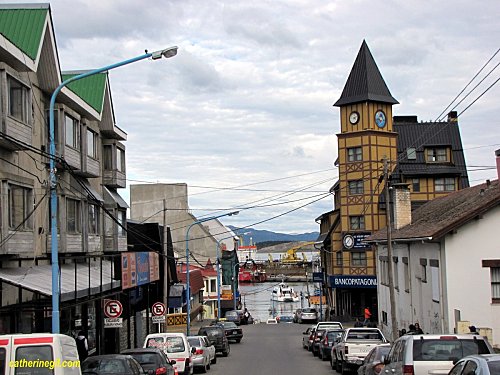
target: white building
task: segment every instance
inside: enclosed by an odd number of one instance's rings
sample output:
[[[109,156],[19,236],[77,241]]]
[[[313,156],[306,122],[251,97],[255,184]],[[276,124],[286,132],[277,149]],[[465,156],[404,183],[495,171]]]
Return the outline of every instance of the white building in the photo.
[[[369,240],[377,245],[377,264],[379,319],[385,334],[392,336],[390,294],[388,273],[390,260],[392,263],[396,312],[397,330],[408,329],[408,325],[418,321],[425,333],[447,333],[460,332],[460,321],[467,321],[491,335],[492,345],[500,347],[500,245],[496,232],[500,227],[500,183],[496,180],[455,192],[447,196],[433,200],[411,213],[407,200],[409,193],[405,186],[394,186],[394,211],[395,223],[392,232],[392,260],[388,257],[386,229],[376,232]]]

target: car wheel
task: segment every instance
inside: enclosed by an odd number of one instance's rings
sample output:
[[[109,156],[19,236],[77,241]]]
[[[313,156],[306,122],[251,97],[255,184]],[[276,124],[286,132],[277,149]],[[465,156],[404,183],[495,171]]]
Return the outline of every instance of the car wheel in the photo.
[[[326,355],[323,353],[321,357],[322,361],[326,361],[328,359]]]
[[[211,362],[212,364],[216,364],[217,362],[217,358],[215,355]]]
[[[337,373],[341,373],[341,363],[337,358],[336,362],[336,366],[335,369]]]
[[[207,368],[206,363],[201,369],[201,373],[206,373],[207,372]]]
[[[348,370],[347,367],[344,362],[342,362],[341,369],[341,374],[343,375],[347,374]]]
[[[318,359],[322,359],[323,355],[322,357],[322,353],[321,348],[318,352]]]
[[[210,360],[207,361],[207,367],[206,365],[207,370],[210,370],[211,369]]]
[[[236,339],[236,343],[240,343],[241,341],[241,339]]]
[[[230,349],[228,348],[224,351],[223,352],[223,357],[227,357],[229,355]]]
[[[332,359],[330,359],[330,363],[332,370],[335,370],[335,365]]]

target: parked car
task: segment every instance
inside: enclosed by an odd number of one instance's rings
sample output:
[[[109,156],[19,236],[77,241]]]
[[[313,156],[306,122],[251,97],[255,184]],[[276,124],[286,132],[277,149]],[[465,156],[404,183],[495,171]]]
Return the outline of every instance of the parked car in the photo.
[[[492,375],[500,374],[500,354],[486,354],[482,355],[471,355],[463,358],[456,363],[454,367],[450,370],[449,375],[467,375],[471,374]]]
[[[341,322],[331,321],[321,321],[316,324],[316,328],[318,329],[322,328],[323,329],[343,329],[342,323]]]
[[[343,329],[329,329],[325,331],[319,345],[318,358],[322,359],[323,361],[330,360],[331,350],[337,339],[339,339],[344,331]]]
[[[146,348],[157,348],[163,350],[169,359],[176,361],[175,367],[179,374],[188,375],[193,374],[192,352],[191,348],[184,333],[167,332],[169,333],[156,333],[147,335],[143,347]]]
[[[312,345],[311,349],[313,356],[317,356],[319,352],[319,348],[320,342],[322,339],[323,335],[326,330],[324,329],[316,329],[314,334],[313,336]]]
[[[309,339],[311,334],[311,330],[315,329],[315,325],[313,325],[305,330],[302,334],[303,334],[302,339],[302,345],[304,349],[308,349],[309,351]]]
[[[291,315],[284,314],[279,316],[279,323],[293,323],[293,316]]]
[[[312,351],[314,337],[316,329],[315,325],[310,331],[308,341],[308,345],[307,347],[308,351]]]
[[[188,336],[188,341],[191,347],[194,348],[193,359],[193,365],[195,370],[199,369],[202,373],[206,373],[210,368],[211,363],[213,358],[215,358],[215,349],[213,345],[211,345],[206,336]]]
[[[362,365],[358,369],[358,375],[380,375],[384,366],[384,360],[390,350],[390,343],[385,343],[387,344],[382,344],[375,347],[368,353],[364,360]]]
[[[216,353],[222,353],[223,356],[226,357],[230,354],[230,346],[224,330],[221,325],[215,325],[211,326],[201,326],[198,332],[198,335],[203,336],[207,336],[211,345],[215,346]]]
[[[357,370],[362,364],[368,353],[372,348],[381,344],[389,343],[383,334],[378,328],[370,328],[346,328],[339,341],[332,347],[331,356],[331,366],[339,372],[345,373],[350,370]]]
[[[101,355],[89,357],[81,363],[81,368],[82,374],[95,375],[105,374],[128,375],[144,375],[144,371],[140,364],[130,355],[118,354],[110,354],[106,355]]]
[[[485,338],[478,334],[419,334],[415,335],[404,335],[395,340],[390,351],[385,360],[384,374],[401,374],[404,372],[416,375],[428,374],[430,372],[435,373],[445,373],[453,367],[453,363],[469,355],[480,354],[493,354],[494,352],[491,346]]]
[[[223,328],[225,332],[228,341],[235,341],[236,343],[240,343],[243,337],[243,330],[239,327],[233,322],[227,321],[221,321],[219,322],[212,322],[211,325],[217,325]]]
[[[236,325],[240,325],[243,319],[243,311],[239,310],[230,310],[225,313],[225,317],[226,321],[234,322]]]
[[[268,318],[266,322],[266,324],[278,324],[278,320],[275,318]]]
[[[136,348],[134,349],[129,349],[125,350],[120,354],[124,354],[132,356],[141,366],[144,370],[146,374],[151,375],[159,375],[163,374],[168,375],[174,375],[175,371],[173,366],[177,362],[174,360],[170,361],[162,350],[157,348]]]
[[[300,312],[297,319],[299,324],[300,323],[317,323],[319,315],[317,310],[314,308],[302,308]]]

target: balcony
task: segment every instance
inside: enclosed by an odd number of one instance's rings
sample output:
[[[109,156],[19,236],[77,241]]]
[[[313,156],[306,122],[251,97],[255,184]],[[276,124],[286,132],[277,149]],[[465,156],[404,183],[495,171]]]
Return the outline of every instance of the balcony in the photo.
[[[125,152],[125,147],[122,143],[115,140],[103,139],[103,161],[104,165],[103,172],[103,185],[113,188],[125,188],[126,186]]]

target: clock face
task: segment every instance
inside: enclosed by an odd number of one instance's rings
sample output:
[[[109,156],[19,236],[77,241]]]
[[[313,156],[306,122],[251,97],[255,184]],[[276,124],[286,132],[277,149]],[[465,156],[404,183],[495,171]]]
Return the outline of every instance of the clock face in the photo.
[[[381,128],[385,127],[386,123],[386,117],[385,113],[381,110],[378,110],[375,114],[375,122],[378,127]]]
[[[343,243],[345,248],[350,249],[354,246],[354,239],[352,235],[346,234],[343,239]]]
[[[354,111],[350,113],[349,120],[351,124],[355,124],[358,123],[360,117],[358,112]]]

